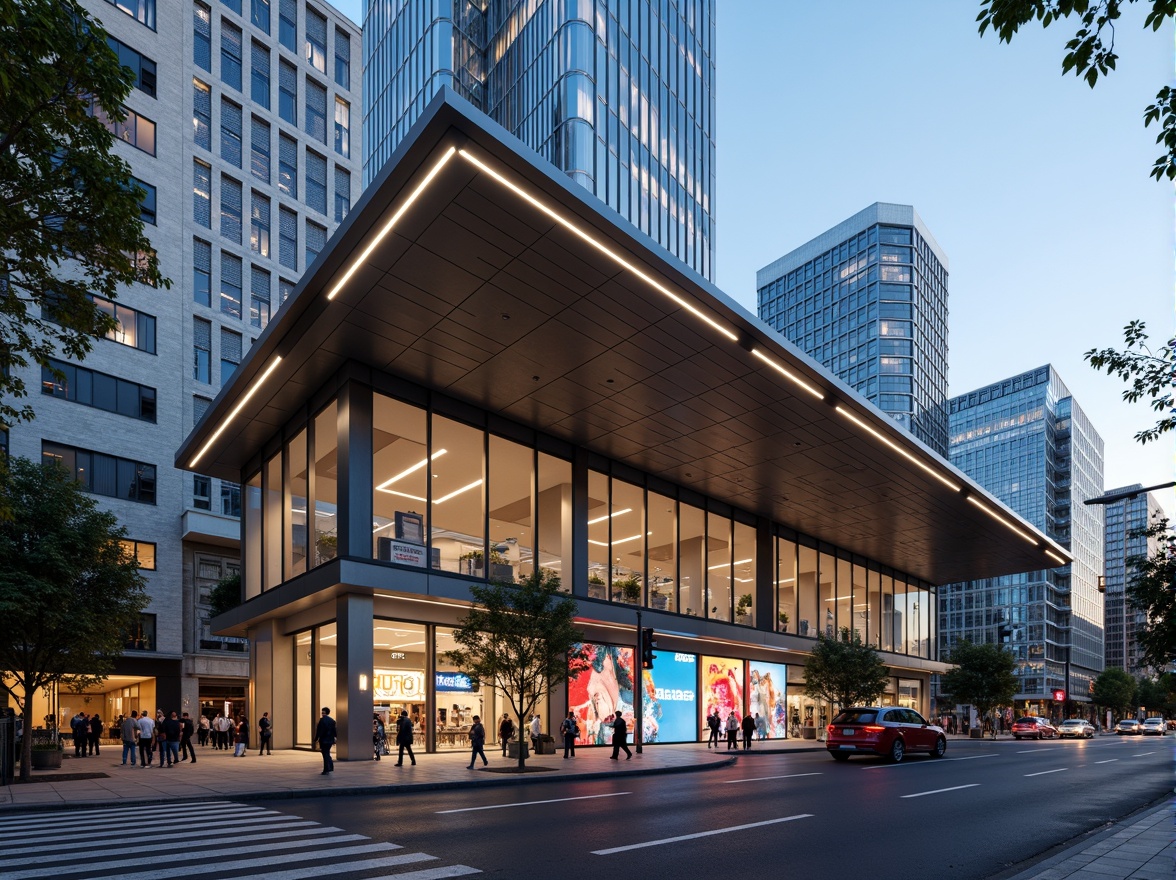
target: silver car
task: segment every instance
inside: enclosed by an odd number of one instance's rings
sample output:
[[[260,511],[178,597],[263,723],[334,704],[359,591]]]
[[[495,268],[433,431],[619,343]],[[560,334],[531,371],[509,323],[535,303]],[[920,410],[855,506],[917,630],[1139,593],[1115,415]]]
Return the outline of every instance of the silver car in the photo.
[[[1115,728],[1116,735],[1138,735],[1140,732],[1140,723],[1134,719],[1124,719],[1119,722]]]
[[[1144,735],[1155,735],[1164,736],[1166,732],[1166,724],[1164,719],[1159,717],[1154,717],[1145,719],[1140,727],[1140,732]]]
[[[1084,719],[1069,719],[1062,722],[1058,727],[1058,734],[1059,738],[1073,737],[1078,738],[1091,738],[1095,732],[1094,726]]]

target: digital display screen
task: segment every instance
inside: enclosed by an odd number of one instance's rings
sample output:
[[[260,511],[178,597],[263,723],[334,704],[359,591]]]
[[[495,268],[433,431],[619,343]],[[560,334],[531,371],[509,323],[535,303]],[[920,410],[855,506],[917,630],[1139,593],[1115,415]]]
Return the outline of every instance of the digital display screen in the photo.
[[[706,718],[717,708],[721,724],[725,724],[728,717],[732,712],[737,712],[741,719],[744,709],[744,661],[738,659],[708,656],[700,657],[701,667],[701,698],[699,706],[700,712],[698,723],[699,732],[706,729]]]
[[[698,741],[697,676],[697,655],[667,651],[654,651],[654,669],[643,671],[642,711],[643,715],[643,743],[694,742]]]
[[[629,647],[583,643],[589,667],[568,681],[568,708],[575,713],[579,728],[578,745],[607,745],[612,743],[613,730],[612,723],[618,709],[627,723],[627,742],[633,742],[634,669],[634,650]]]
[[[748,711],[754,715],[758,712],[760,719],[757,723],[756,738],[785,739],[787,725],[786,712],[786,692],[787,670],[785,665],[755,661],[748,661],[748,682],[747,699]]]

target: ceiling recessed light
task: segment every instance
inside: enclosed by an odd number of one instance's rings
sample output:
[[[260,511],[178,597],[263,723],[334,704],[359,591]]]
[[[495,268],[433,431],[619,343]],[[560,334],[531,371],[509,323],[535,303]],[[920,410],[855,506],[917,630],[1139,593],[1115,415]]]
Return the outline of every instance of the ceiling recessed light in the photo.
[[[506,313],[502,313],[500,317],[501,317],[502,320],[506,321],[510,320],[511,316],[510,315]]]

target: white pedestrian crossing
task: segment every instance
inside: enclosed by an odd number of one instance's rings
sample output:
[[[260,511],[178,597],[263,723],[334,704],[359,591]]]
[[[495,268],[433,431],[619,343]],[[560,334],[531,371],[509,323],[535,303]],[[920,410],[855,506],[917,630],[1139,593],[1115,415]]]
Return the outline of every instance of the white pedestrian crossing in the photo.
[[[365,836],[262,807],[225,802],[101,808],[0,818],[0,875],[6,880],[104,880],[157,880],[162,865],[170,872],[197,873],[205,880],[248,877],[252,880],[312,880],[329,873],[333,880],[362,875],[363,879],[436,880],[482,873],[466,865],[422,865],[442,861],[437,855],[407,851],[397,843],[374,841]]]

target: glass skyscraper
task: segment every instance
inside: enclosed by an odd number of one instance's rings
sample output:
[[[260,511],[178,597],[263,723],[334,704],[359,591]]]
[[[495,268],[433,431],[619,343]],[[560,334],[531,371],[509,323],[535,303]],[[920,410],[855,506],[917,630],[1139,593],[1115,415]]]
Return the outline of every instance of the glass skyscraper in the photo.
[[[893,418],[932,450],[947,456],[947,354],[948,282],[947,257],[911,206],[876,203],[758,271],[757,278],[759,317]]]
[[[708,280],[714,273],[714,0],[425,0],[368,3],[364,27],[364,184],[370,184],[431,98],[444,86],[449,86]]]
[[[1082,503],[1103,493],[1103,442],[1052,366],[1047,365],[950,399],[950,462],[1047,535],[1067,548],[1075,558],[1071,565],[1043,571],[941,586],[939,607],[942,657],[964,638],[976,644],[1005,642],[1017,659],[1016,674],[1020,681],[1015,712],[1061,718],[1063,707],[1053,699],[1053,692],[1067,688],[1067,670],[1070,699],[1089,706],[1091,683],[1103,669],[1103,606],[1098,591],[1098,575],[1103,569],[1102,516],[1098,508]]]
[[[1107,668],[1122,668],[1134,676],[1150,675],[1152,671],[1142,665],[1136,632],[1147,622],[1145,613],[1130,606],[1125,587],[1130,585],[1135,570],[1126,562],[1133,557],[1152,556],[1158,548],[1158,539],[1132,533],[1145,528],[1165,515],[1157,499],[1152,494],[1139,494],[1106,505],[1105,538],[1105,663]],[[1108,490],[1107,495],[1143,490],[1141,484]]]

